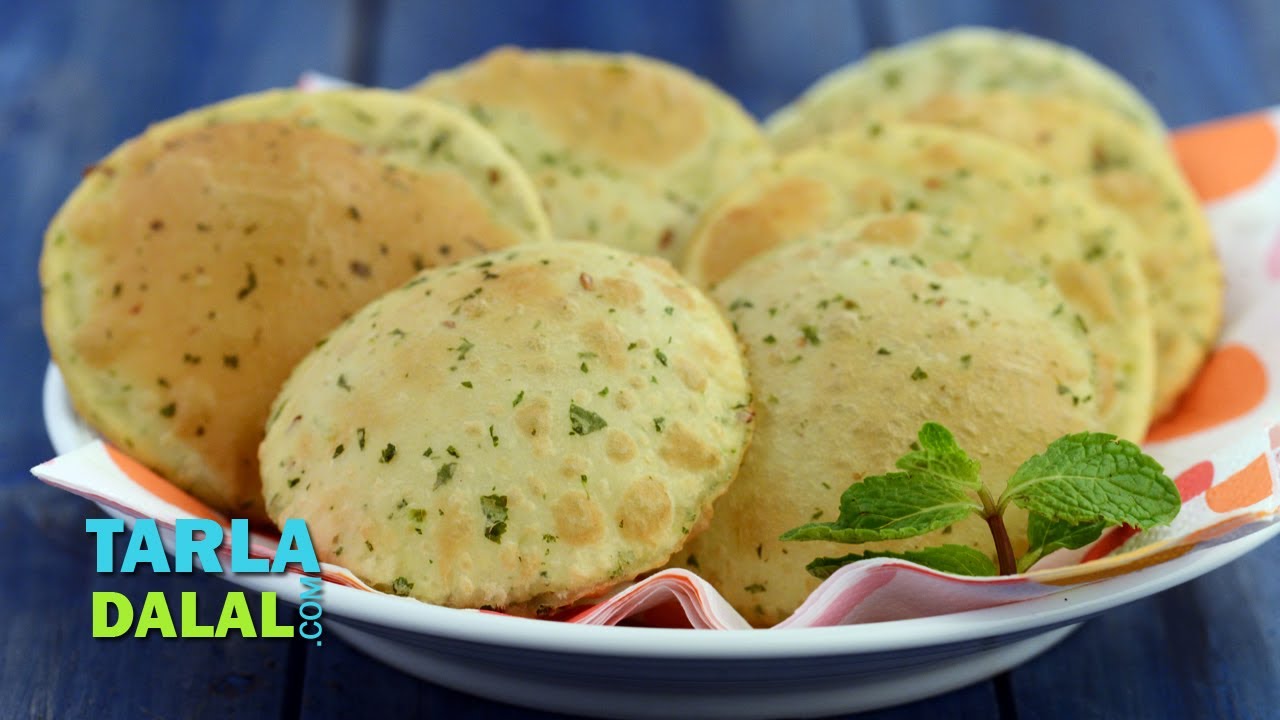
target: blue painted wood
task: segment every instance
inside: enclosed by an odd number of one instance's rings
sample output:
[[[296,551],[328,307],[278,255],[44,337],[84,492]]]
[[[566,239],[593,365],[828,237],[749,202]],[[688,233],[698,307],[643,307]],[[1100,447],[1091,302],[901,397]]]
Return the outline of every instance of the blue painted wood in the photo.
[[[1020,720],[1159,717],[1164,718],[1276,718],[1280,702],[1280,622],[1275,605],[1280,596],[1280,575],[1274,571],[1280,561],[1280,543],[1272,541],[1243,558],[1196,581],[1097,617],[1052,652],[1012,672],[1011,682]]]
[[[229,583],[203,575],[158,575],[147,569],[128,574],[96,574],[93,538],[84,532],[85,517],[101,517],[101,512],[83,500],[33,482],[0,486],[0,547],[7,548],[0,560],[0,574],[6,587],[0,593],[0,718],[277,718],[286,703],[287,663],[291,641],[233,638],[215,640],[167,640],[159,637],[98,640],[91,637],[91,592],[100,590],[124,593],[138,609],[147,591],[164,591],[172,608],[179,608],[178,592],[199,592],[201,623],[216,623]],[[291,609],[279,622],[293,623]],[[119,542],[115,551],[122,554],[126,544]]]
[[[1088,52],[1138,85],[1173,127],[1280,103],[1280,39],[1280,16],[1268,0],[1205,3],[1201,0],[1095,0],[1010,2],[997,0],[855,0],[812,2],[723,0],[630,2],[623,0],[526,0],[515,4],[501,0],[475,0],[465,3],[416,3],[409,0],[391,0],[384,15],[375,68],[377,83],[398,88],[416,81],[431,71],[455,65],[502,43],[549,47],[579,47],[640,52],[677,62],[721,85],[757,114],[766,114],[791,100],[821,74],[860,57],[869,49],[899,42],[959,24],[984,24],[1020,30],[1066,42]]]

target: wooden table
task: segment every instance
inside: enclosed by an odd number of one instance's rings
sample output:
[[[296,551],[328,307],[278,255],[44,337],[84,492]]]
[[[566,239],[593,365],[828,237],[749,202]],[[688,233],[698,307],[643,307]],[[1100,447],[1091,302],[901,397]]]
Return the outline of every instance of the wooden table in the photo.
[[[213,3],[4,0],[0,9],[0,233],[8,258],[0,267],[0,548],[0,718],[370,717],[463,716],[535,718],[543,715],[455,693],[405,676],[334,640],[318,649],[300,641],[95,640],[90,637],[89,596],[93,590],[116,590],[137,600],[148,590],[198,591],[211,615],[229,586],[217,579],[187,575],[97,575],[83,519],[99,514],[90,504],[35,483],[26,469],[52,454],[39,417],[39,384],[47,356],[39,325],[39,291],[35,273],[44,225],[87,165],[152,121],[238,93],[291,83],[307,67],[365,83],[400,86],[501,43],[635,50],[680,62],[731,90],[755,113],[765,113],[789,99],[821,72],[877,46],[960,22],[1014,26],[1064,40],[1101,58],[1141,86],[1173,126],[1280,103],[1280,19],[1265,2],[979,2],[734,2],[730,0],[443,2],[241,1]],[[883,718],[1272,718],[1280,714],[1280,546],[1275,542],[1202,579],[1097,617],[1048,654],[998,678],[927,701],[870,715]]]

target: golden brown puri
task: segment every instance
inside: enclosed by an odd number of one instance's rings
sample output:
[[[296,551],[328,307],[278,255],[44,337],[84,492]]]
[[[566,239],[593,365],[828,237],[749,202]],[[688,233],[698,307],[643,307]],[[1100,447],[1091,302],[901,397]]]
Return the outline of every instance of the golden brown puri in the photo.
[[[1079,337],[1054,320],[1054,307],[1028,291],[998,279],[971,276],[950,261],[931,263],[905,247],[867,243],[842,233],[786,245],[749,262],[714,290],[745,344],[756,405],[755,434],[735,483],[715,504],[712,525],[677,554],[674,564],[698,571],[753,625],[770,626],[787,617],[820,582],[804,570],[813,557],[845,554],[858,548],[831,543],[778,541],[779,534],[809,521],[835,518],[841,493],[853,481],[890,471],[896,458],[907,450],[922,422],[936,421],[952,430],[961,446],[982,463],[983,478],[997,495],[1018,463],[1064,433],[1097,427],[1095,404],[1079,400],[1093,394],[1089,350]],[[861,549],[904,550],[946,542],[964,544],[994,555],[988,527],[976,516],[933,534],[907,540],[869,544]],[[1016,545],[1025,543],[1025,513],[1013,512],[1006,518]]]
[[[1064,177],[1081,180],[1099,201],[1128,216],[1139,230],[1136,247],[1147,282],[1155,333],[1157,363],[1153,411],[1156,416],[1168,409],[1194,376],[1214,342],[1221,325],[1224,281],[1208,224],[1192,190],[1161,139],[1155,138],[1094,104],[1066,97],[1028,96],[1004,91],[965,95],[952,93],[935,96],[905,114],[909,120],[944,124],[985,134],[1024,148]]]
[[[274,519],[305,518],[321,559],[340,563],[376,587],[433,603],[458,607],[495,607],[529,615],[555,609],[661,565],[709,518],[710,503],[724,491],[737,470],[751,427],[750,390],[736,338],[716,306],[662,261],[587,242],[532,244],[423,274],[372,303],[335,331],[297,367],[279,396],[260,453],[267,508]]]
[[[526,183],[526,211],[509,205],[518,192],[491,190],[489,172],[502,174],[504,185],[519,184],[521,169],[465,117],[424,100],[381,93],[348,92],[302,98],[274,92],[242,99],[163,123],[124,145],[94,167],[49,225],[41,267],[46,335],[77,411],[113,443],[218,510],[264,522],[256,454],[270,404],[293,365],[329,330],[358,308],[421,269],[542,236],[526,227],[545,227]],[[443,132],[455,153],[450,163],[434,159],[418,168],[355,138],[359,130],[328,130],[349,106],[375,113],[371,122],[354,125],[425,145]]]
[[[1128,439],[1141,439],[1150,421],[1155,369],[1154,341],[1144,275],[1135,250],[1138,232],[1127,218],[1110,210],[1072,182],[1062,180],[1029,155],[1012,146],[975,134],[932,125],[873,123],[823,137],[810,146],[786,156],[725,196],[705,215],[692,240],[682,268],[694,283],[708,288],[732,274],[732,270],[760,252],[871,213],[918,211],[970,229],[1035,261],[1070,302],[1066,311],[1087,331],[1097,359],[1103,428]]]
[[[457,68],[436,73],[411,90],[465,109],[506,144],[532,177],[545,203],[556,237],[595,241],[641,253],[680,258],[690,230],[708,201],[770,159],[771,152],[757,123],[730,97],[705,80],[671,64],[638,55],[577,51],[527,50],[507,46]]]
[[[765,123],[772,141],[779,150],[789,151],[812,142],[816,137],[873,117],[868,110],[908,109],[941,92],[963,93],[1002,90],[1024,95],[1064,97],[1081,100],[1108,112],[1153,138],[1162,137],[1166,131],[1156,111],[1128,81],[1092,58],[1076,49],[1024,34],[979,27],[959,27],[868,55],[862,60],[837,69],[816,81],[795,101],[774,113]]]

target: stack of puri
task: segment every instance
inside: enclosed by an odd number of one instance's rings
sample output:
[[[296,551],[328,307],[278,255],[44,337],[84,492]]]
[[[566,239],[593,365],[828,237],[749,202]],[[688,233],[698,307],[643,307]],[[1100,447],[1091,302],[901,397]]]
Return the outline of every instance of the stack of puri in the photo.
[[[272,401],[291,369],[327,332],[370,301],[428,267],[551,237],[548,224],[529,180],[498,142],[462,113],[427,100],[390,92],[345,90],[313,94],[277,90],[227,101],[159,123],[96,163],[48,227],[41,269],[46,337],[77,412],[111,442],[221,513],[266,522],[256,453]]]
[[[321,560],[343,564],[378,589],[445,605],[545,613],[663,565],[709,518],[709,507],[734,477],[751,430],[750,392],[738,341],[716,305],[661,257],[677,257],[708,202],[773,157],[761,128],[732,98],[682,69],[636,55],[502,49],[403,93],[383,91],[270,92],[227,101],[160,123],[98,162],[50,224],[41,269],[47,338],[76,408],[103,436],[221,514],[266,522],[305,518]]]
[[[1194,195],[1167,148],[1163,125],[1153,108],[1123,78],[1076,50],[1030,36],[980,28],[959,28],[879,53],[820,79],[793,104],[778,111],[767,121],[771,137],[780,151],[796,150],[860,121],[918,122],[951,127],[996,139],[1029,154],[1060,178],[1080,185],[1095,202],[1129,219],[1138,231],[1129,247],[1140,263],[1147,282],[1157,353],[1153,415],[1167,413],[1191,381],[1217,336],[1221,324],[1223,279],[1209,229]]]
[[[725,306],[745,345],[756,401],[756,433],[734,486],[718,504],[711,528],[688,544],[675,563],[703,574],[750,622],[767,627],[789,616],[818,583],[803,567],[814,557],[847,553],[848,547],[778,542],[779,534],[811,520],[829,518],[848,484],[889,469],[924,421],[941,422],[978,458],[992,493],[1020,462],[1068,431],[1099,430],[1140,442],[1153,419],[1172,407],[1211,348],[1221,320],[1222,277],[1209,232],[1193,195],[1166,150],[1159,117],[1125,81],[1079,52],[1023,35],[961,28],[880,53],[830,74],[766,123],[781,158],[727,195],[704,216],[683,261],[684,272]],[[977,518],[922,537],[867,547],[899,551],[958,541],[994,556],[990,536]],[[1010,530],[1015,546],[1025,542],[1025,517],[1013,517]]]

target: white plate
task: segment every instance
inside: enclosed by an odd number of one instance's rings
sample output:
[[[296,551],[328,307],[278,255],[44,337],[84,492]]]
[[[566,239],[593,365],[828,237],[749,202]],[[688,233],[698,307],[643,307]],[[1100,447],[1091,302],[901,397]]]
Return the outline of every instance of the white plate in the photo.
[[[1133,573],[1013,605],[928,618],[831,628],[770,631],[703,631],[570,625],[451,609],[329,585],[323,591],[324,627],[368,654],[417,677],[486,698],[548,710],[618,718],[812,716],[868,710],[917,700],[970,684],[1012,668],[1054,645],[1090,616],[1196,578],[1245,554],[1280,532],[1279,524],[1240,539]],[[44,384],[44,409],[47,429],[56,451],[64,453],[96,438],[93,432],[71,409],[59,372],[50,365]],[[252,590],[277,592],[280,598],[297,604],[301,589],[296,576],[226,574],[227,580]]]

